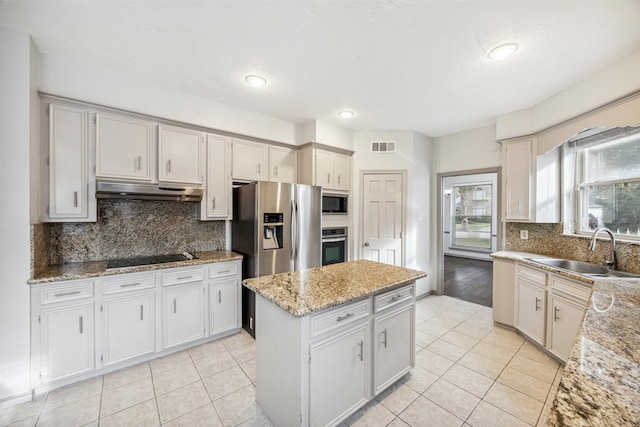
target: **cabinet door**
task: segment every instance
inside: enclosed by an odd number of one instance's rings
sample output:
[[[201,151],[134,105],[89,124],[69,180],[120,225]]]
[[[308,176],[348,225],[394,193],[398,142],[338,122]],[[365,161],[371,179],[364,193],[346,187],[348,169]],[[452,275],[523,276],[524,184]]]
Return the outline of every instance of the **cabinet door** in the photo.
[[[206,183],[205,190],[201,204],[201,220],[216,219],[232,219],[230,209],[232,197],[231,174],[230,168],[231,162],[230,139],[216,135],[207,135],[206,152]]]
[[[42,376],[43,382],[47,382],[60,379],[85,372],[93,370],[95,366],[94,347],[94,305],[92,301],[91,303],[42,310],[40,316],[41,326]]]
[[[293,183],[297,182],[297,150],[280,147],[269,147],[269,163],[270,167],[269,172],[269,180],[271,181],[288,182]]]
[[[250,141],[233,139],[233,161],[232,173],[234,178],[250,180],[268,180],[269,174],[267,170],[267,145]]]
[[[310,420],[312,426],[319,426],[332,425],[368,401],[370,386],[370,327],[367,323],[361,326],[339,334],[310,346]]]
[[[239,328],[238,315],[238,298],[239,284],[237,279],[234,277],[227,280],[211,283],[209,288],[210,296],[210,334],[213,335],[228,330]]]
[[[520,281],[518,284],[519,288],[518,305],[518,321],[517,328],[526,334],[540,344],[544,346],[545,317],[546,309],[546,305],[545,290],[525,282]]]
[[[158,180],[164,182],[198,184],[202,184],[202,176],[200,168],[200,154],[202,143],[202,133],[187,129],[165,126],[159,126],[158,131]]]
[[[204,306],[203,287],[201,283],[193,285],[164,289],[163,294],[164,315],[163,322],[163,348],[166,348],[198,339],[204,337]]]
[[[409,371],[414,365],[414,330],[413,326],[414,304],[377,316],[374,322],[374,391],[376,395]]]
[[[61,105],[49,104],[49,154],[48,158],[49,170],[49,192],[47,220],[95,220],[96,213],[89,214],[89,150],[87,124],[88,114],[86,110]]]
[[[333,188],[340,190],[349,190],[350,184],[350,157],[342,154],[334,153],[333,156]]]
[[[106,365],[132,358],[155,351],[155,325],[154,292],[147,293],[124,297],[104,300],[102,309],[103,315],[103,363]]]
[[[549,349],[563,360],[567,360],[579,329],[586,307],[586,303],[582,306],[576,303],[552,294],[550,296],[550,304],[549,321],[551,325],[550,330]]]
[[[124,116],[119,116],[100,113],[96,115],[96,177],[144,181],[151,181],[153,176],[151,163],[154,153],[152,148],[153,134],[153,123]]]
[[[533,173],[532,164],[533,141],[530,139],[520,141],[506,142],[503,145],[504,186],[505,190],[504,202],[505,210],[505,220],[518,221],[516,220],[527,221],[531,220],[530,208],[532,173]]]
[[[315,155],[315,185],[321,186],[327,188],[333,188],[333,153],[317,149]]]

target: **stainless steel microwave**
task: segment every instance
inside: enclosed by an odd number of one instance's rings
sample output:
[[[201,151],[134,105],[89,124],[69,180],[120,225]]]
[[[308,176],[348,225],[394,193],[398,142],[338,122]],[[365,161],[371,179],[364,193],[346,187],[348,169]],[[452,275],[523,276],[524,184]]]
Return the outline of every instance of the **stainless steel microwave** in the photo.
[[[328,194],[323,194],[322,199],[322,214],[348,214],[348,195]]]

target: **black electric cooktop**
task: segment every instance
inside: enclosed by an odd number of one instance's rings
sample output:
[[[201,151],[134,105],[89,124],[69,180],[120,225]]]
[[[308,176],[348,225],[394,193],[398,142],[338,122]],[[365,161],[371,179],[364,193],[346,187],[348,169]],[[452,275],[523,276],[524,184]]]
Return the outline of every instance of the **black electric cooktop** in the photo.
[[[107,263],[107,269],[123,268],[128,267],[148,265],[184,261],[198,259],[196,256],[186,252],[181,254],[174,254],[150,256],[144,257],[128,258],[109,260]]]

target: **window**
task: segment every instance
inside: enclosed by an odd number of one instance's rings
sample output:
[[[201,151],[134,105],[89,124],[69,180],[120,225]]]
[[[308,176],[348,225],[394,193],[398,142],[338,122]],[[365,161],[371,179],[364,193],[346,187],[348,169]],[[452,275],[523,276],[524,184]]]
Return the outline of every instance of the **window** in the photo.
[[[640,129],[630,128],[617,128],[571,142],[575,152],[576,167],[575,172],[577,197],[576,214],[576,228],[578,233],[590,233],[598,227],[607,227],[622,238],[640,239]]]

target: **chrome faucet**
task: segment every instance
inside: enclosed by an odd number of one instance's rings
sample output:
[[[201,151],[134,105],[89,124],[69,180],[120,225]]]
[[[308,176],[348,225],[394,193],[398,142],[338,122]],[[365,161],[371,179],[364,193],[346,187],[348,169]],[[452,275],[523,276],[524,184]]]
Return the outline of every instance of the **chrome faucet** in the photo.
[[[591,251],[595,251],[596,243],[596,239],[597,235],[601,232],[606,232],[609,236],[611,240],[611,248],[609,260],[605,256],[603,261],[603,265],[611,269],[616,269],[616,262],[617,264],[616,255],[616,241],[614,235],[610,229],[606,228],[597,228],[594,232],[591,239],[590,246],[589,246]]]

